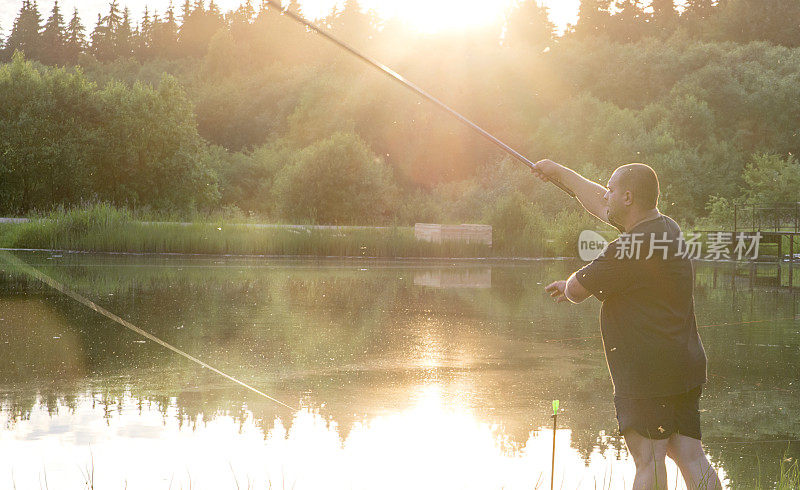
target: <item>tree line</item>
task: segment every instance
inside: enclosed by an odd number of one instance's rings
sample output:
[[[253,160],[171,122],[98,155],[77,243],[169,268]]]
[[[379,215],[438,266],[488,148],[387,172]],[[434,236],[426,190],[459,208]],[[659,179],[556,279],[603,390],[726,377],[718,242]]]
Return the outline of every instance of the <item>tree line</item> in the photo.
[[[247,3],[223,15],[213,3],[185,2],[181,11],[146,14],[136,26],[114,1],[78,51],[66,49],[82,30],[75,14],[62,35],[64,50],[48,48],[60,23],[54,13],[40,30],[36,3],[26,0],[4,48],[18,53],[0,68],[0,214],[14,214],[95,200],[176,213],[219,210],[266,220],[346,224],[409,224],[419,221],[493,223],[497,240],[524,241],[561,222],[555,240],[570,240],[575,226],[590,226],[574,206],[566,206],[559,191],[532,180],[526,170],[444,114],[269,7]],[[403,74],[535,160],[550,156],[603,183],[617,165],[640,160],[654,166],[662,179],[662,210],[688,224],[707,216],[724,220],[733,200],[798,200],[799,165],[800,63],[793,30],[780,30],[781,23],[795,22],[798,1],[693,1],[679,12],[671,1],[635,2],[582,1],[577,24],[558,37],[543,8],[529,0],[511,10],[502,25],[490,25],[465,35],[457,33],[420,34],[395,21],[382,22],[351,0],[321,21],[342,37]]]
[[[36,0],[24,0],[7,40],[0,39],[3,55],[8,61],[16,50],[23,51],[29,59],[36,59],[49,64],[77,63],[80,54],[89,54],[102,62],[131,57],[141,62],[157,58],[199,57],[204,55],[213,36],[221,29],[241,29],[264,20],[274,9],[264,0],[256,7],[248,0],[235,10],[223,14],[214,0],[184,1],[178,13],[171,3],[162,13],[145,7],[140,20],[133,24],[129,9],[112,0],[105,15],[98,14],[94,27],[88,35],[76,7],[67,21],[56,0],[47,20],[43,22]],[[760,40],[791,47],[800,46],[800,2],[793,0],[689,0],[679,9],[673,0],[580,0],[578,21],[567,29],[563,37],[591,38],[603,35],[613,42],[634,42],[646,37],[667,37],[679,31],[701,40],[747,42]],[[488,28],[495,41],[510,45],[546,45],[558,37],[546,9],[534,0],[522,0],[510,9],[503,24]],[[389,37],[397,34],[389,20],[389,28],[372,12],[363,11],[357,0],[347,0],[341,10],[335,9],[319,22],[349,40],[357,42],[382,36]],[[302,14],[302,7],[293,0],[285,8]]]

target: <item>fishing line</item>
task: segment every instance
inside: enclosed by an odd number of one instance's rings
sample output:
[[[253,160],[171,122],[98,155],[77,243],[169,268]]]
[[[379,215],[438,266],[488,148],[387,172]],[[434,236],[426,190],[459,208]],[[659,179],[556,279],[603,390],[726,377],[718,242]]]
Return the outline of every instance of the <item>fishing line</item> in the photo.
[[[376,60],[360,52],[350,45],[296,13],[282,7],[279,0],[266,0],[269,4],[280,12],[322,36],[388,76],[434,104],[457,119],[462,123],[499,147],[512,156],[532,169],[536,168],[535,164],[517,151],[467,118],[390,68]],[[572,197],[575,198],[575,193],[558,180],[548,177],[548,180]]]
[[[40,281],[109,319],[156,343],[225,378],[265,398],[294,411],[298,409],[278,400],[238,379],[177,348],[98,305],[94,302],[76,292],[69,289],[54,279],[27,264],[4,250],[0,250],[0,257],[10,265],[19,269],[30,276]]]

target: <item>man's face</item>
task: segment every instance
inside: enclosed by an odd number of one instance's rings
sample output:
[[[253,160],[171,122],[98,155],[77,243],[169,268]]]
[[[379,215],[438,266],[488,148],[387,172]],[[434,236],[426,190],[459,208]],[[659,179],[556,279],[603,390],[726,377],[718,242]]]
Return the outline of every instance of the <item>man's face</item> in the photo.
[[[622,189],[619,184],[619,176],[616,171],[608,181],[607,188],[608,190],[604,196],[604,199],[608,207],[608,218],[620,224],[627,215],[629,208],[627,201],[629,198],[629,193]]]

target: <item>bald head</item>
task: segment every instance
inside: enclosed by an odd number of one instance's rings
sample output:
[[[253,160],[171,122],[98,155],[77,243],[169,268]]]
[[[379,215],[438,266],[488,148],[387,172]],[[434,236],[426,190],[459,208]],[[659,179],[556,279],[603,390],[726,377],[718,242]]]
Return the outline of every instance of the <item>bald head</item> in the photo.
[[[619,166],[611,177],[616,179],[617,185],[622,192],[630,191],[633,197],[633,201],[636,206],[643,210],[649,210],[657,207],[659,192],[659,184],[657,176],[655,172],[650,166],[640,163],[633,163]]]

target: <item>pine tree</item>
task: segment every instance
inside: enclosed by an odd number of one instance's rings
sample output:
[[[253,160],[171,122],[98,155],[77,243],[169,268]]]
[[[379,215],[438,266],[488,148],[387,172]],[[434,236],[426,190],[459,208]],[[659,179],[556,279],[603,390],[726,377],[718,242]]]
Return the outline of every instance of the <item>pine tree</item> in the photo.
[[[145,61],[151,58],[152,54],[153,32],[153,27],[147,5],[145,8],[139,29],[134,41],[134,54],[138,61]]]
[[[123,18],[119,10],[117,0],[111,0],[109,4],[109,13],[103,17],[98,16],[98,22],[91,36],[92,42],[91,50],[93,55],[100,61],[106,62],[111,61],[123,55],[125,48],[121,45],[126,42],[120,39],[120,35],[130,37],[130,24],[128,24],[127,33],[124,33],[122,28]]]
[[[772,0],[731,0],[718,3],[716,9],[703,24],[700,32],[714,39],[744,43],[756,41],[765,41],[775,44],[794,48],[800,45],[800,1]]]
[[[81,23],[77,8],[75,8],[72,17],[66,30],[66,36],[64,50],[64,58],[65,62],[75,63],[77,60],[79,55],[85,51],[86,47],[86,40],[84,32],[84,27]]]
[[[345,0],[344,7],[340,12],[335,10],[327,17],[326,22],[331,28],[335,32],[347,41],[356,44],[363,44],[370,39],[375,26],[377,22],[372,11],[364,13],[358,0]]]
[[[117,0],[111,0],[109,4],[109,12],[107,16],[102,19],[105,23],[108,31],[112,38],[115,37],[121,25],[122,21],[122,16],[120,15],[119,8]]]
[[[101,14],[98,13],[95,27],[90,36],[90,52],[95,58],[101,61],[106,61],[112,58],[113,53],[110,47],[110,36],[106,25]]]
[[[59,8],[58,1],[56,0],[53,7],[50,17],[44,27],[42,34],[42,44],[41,61],[48,64],[64,64],[64,53],[66,33],[65,34],[64,20]]]
[[[678,16],[676,9],[674,0],[652,0],[651,5],[653,10],[651,20],[651,24],[652,30],[658,35],[664,35],[674,30],[677,26]]]
[[[687,0],[686,5],[681,17],[685,21],[690,31],[696,35],[700,35],[707,30],[706,26],[710,18],[715,12],[717,3],[713,0]]]
[[[289,1],[285,9],[285,10],[293,12],[301,16],[303,15],[302,7],[298,1],[299,0],[289,0]]]
[[[608,33],[610,18],[610,8],[611,0],[580,0],[578,15],[578,21],[574,28],[574,33],[582,37],[590,37]]]
[[[184,0],[184,3],[182,7],[181,19],[181,23],[185,25],[185,24],[191,15],[192,13],[192,6],[190,0]]]
[[[257,16],[259,18],[263,17],[270,9],[271,7],[268,1],[266,0],[261,0],[261,2]]]
[[[165,16],[165,20],[156,22],[154,18],[153,29],[153,53],[155,58],[162,58],[173,59],[177,56],[178,40],[178,26],[175,19],[173,3],[170,1]]]
[[[645,25],[645,15],[640,0],[617,0],[615,7],[618,12],[611,17],[611,37],[616,40],[622,42],[630,42],[638,40],[642,37]]]
[[[40,35],[41,17],[38,11],[37,3],[29,0],[23,0],[23,4],[19,13],[13,24],[12,30],[6,42],[5,50],[7,59],[10,59],[14,52],[18,50],[24,52],[28,58],[32,58],[39,59],[42,49],[41,50],[42,43]]]
[[[535,0],[523,0],[510,12],[506,20],[505,43],[510,46],[542,47],[552,42],[555,30],[555,26],[549,19],[547,8],[539,5]]]
[[[704,20],[711,16],[715,10],[716,2],[713,0],[687,0],[683,15],[692,20]]]
[[[109,4],[109,12],[107,16],[102,19],[105,22],[108,35],[109,43],[110,43],[109,47],[112,54],[112,58],[116,58],[119,42],[118,36],[122,21],[117,0],[111,0]]]
[[[222,15],[220,10],[215,1],[216,0],[210,0],[208,10],[208,14],[215,17],[220,20],[222,19]]]
[[[122,58],[127,59],[133,55],[133,32],[130,20],[129,10],[126,6],[123,11],[121,22],[115,36],[115,58]]]
[[[247,22],[251,22],[255,17],[255,12],[254,8],[252,4],[252,0],[246,0],[246,1],[243,7],[241,7],[244,18]]]
[[[211,10],[205,11],[202,0],[198,0],[195,4],[190,14],[185,22],[181,25],[179,33],[179,47],[181,56],[201,57],[207,52],[211,39],[218,30],[224,25],[219,15],[212,12]],[[213,3],[208,8],[216,7]]]

